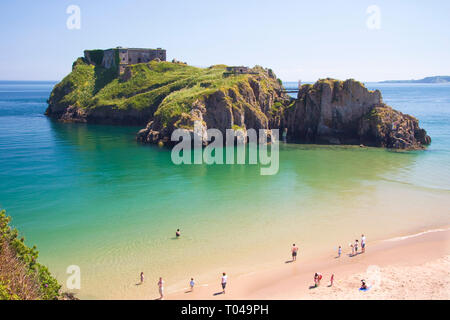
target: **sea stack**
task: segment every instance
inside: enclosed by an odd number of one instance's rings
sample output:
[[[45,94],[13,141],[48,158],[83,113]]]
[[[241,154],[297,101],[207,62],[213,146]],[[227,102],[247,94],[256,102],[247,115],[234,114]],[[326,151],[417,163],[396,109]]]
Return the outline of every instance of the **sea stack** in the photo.
[[[292,108],[287,108],[282,116],[281,126],[288,129],[288,138],[293,141],[308,143],[339,144],[348,144],[403,149],[421,149],[432,142],[425,130],[420,128],[417,119],[409,115],[404,114],[391,108],[383,102],[381,94],[378,90],[373,91],[369,90],[361,83],[352,79],[341,81],[327,78],[319,80],[313,85],[306,84],[300,88],[297,100]]]

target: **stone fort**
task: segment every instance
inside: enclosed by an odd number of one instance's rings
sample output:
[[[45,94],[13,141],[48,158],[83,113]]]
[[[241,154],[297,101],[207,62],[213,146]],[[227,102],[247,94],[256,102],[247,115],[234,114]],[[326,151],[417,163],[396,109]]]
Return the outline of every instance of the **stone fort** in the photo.
[[[119,74],[123,73],[127,65],[142,63],[146,63],[158,59],[161,61],[166,61],[166,50],[159,48],[155,49],[143,48],[125,48],[119,47],[105,50],[84,50],[84,58],[91,64],[97,65],[106,68],[118,67]]]

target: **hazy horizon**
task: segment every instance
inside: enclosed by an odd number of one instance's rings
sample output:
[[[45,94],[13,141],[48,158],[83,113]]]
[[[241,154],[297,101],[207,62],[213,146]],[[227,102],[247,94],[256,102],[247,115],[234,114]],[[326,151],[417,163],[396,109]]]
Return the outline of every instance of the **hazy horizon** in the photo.
[[[275,3],[268,1],[229,1],[225,3],[201,0],[194,3],[175,1],[164,3],[153,1],[58,1],[45,0],[41,1],[0,2],[0,33],[2,37],[0,56],[0,78],[7,80],[40,80],[58,81],[70,72],[73,61],[82,55],[85,49],[122,47],[161,47],[167,49],[167,60],[174,58],[195,66],[206,66],[218,64],[254,66],[259,65],[273,69],[277,76],[285,81],[296,81],[313,82],[320,78],[355,79],[366,82],[418,79],[435,75],[450,74],[450,41],[450,23],[447,17],[450,7],[448,1],[395,3],[384,1],[357,1],[341,3],[326,1],[318,4],[304,1],[283,1]],[[79,22],[79,27],[69,28],[68,23],[73,25],[74,16]],[[79,9],[79,16],[73,10],[73,4]]]

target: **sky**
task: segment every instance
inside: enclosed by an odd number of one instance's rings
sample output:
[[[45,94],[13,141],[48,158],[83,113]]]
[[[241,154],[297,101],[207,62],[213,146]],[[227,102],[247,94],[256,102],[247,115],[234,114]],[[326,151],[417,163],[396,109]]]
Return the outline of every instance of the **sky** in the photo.
[[[0,0],[0,80],[60,80],[70,72],[73,61],[87,49],[121,47],[134,47],[163,48],[167,50],[167,60],[174,58],[195,66],[205,67],[215,64],[254,66],[259,65],[272,69],[284,81],[315,81],[320,78],[355,79],[362,81],[374,81],[398,79],[415,79],[437,75],[450,75],[450,1],[350,0],[336,1],[268,0],[207,0],[160,1],[118,0],[42,0],[36,1]],[[73,4],[80,9],[79,19],[66,9]],[[80,21],[79,28],[68,28],[68,22]]]

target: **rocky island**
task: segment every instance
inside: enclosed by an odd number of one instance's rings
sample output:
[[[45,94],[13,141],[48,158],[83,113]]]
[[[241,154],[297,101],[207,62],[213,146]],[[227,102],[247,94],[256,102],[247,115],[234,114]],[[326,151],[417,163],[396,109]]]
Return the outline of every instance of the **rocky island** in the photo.
[[[137,133],[137,140],[146,143],[169,144],[172,131],[178,128],[193,130],[194,121],[200,121],[205,128],[216,128],[224,133],[226,129],[279,129],[286,134],[288,141],[302,143],[352,144],[401,149],[422,149],[432,141],[425,130],[420,128],[417,118],[399,112],[384,104],[379,90],[370,91],[361,83],[351,79],[344,81],[329,79],[318,80],[314,85],[304,84],[299,90],[297,99],[291,98],[272,70],[257,66],[252,68],[215,65],[208,68],[199,68],[175,61],[171,62],[163,61],[154,55],[165,58],[165,50],[149,51],[142,49],[118,49],[86,51],[84,58],[79,58],[74,62],[71,73],[55,86],[50,96],[46,115],[60,121],[134,125],[145,127]]]

